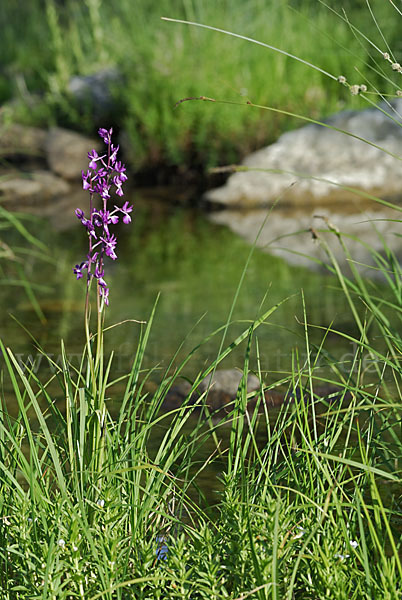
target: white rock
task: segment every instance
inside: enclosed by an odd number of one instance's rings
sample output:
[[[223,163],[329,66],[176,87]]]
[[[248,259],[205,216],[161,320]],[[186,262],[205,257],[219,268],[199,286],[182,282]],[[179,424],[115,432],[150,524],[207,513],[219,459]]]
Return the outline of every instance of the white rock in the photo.
[[[360,198],[355,193],[339,186],[355,187],[365,192],[385,198],[402,197],[402,98],[393,102],[394,112],[388,106],[384,107],[398,123],[392,120],[377,108],[360,111],[346,111],[333,116],[326,121],[327,125],[347,131],[358,137],[352,137],[324,126],[311,124],[282,135],[277,142],[250,155],[243,161],[243,165],[250,168],[272,170],[277,172],[246,171],[232,174],[224,186],[207,192],[205,196],[206,200],[223,205],[249,207],[268,206],[279,199],[281,203],[304,204],[321,204],[325,201],[347,202]],[[388,151],[386,152],[356,138],[361,137]]]

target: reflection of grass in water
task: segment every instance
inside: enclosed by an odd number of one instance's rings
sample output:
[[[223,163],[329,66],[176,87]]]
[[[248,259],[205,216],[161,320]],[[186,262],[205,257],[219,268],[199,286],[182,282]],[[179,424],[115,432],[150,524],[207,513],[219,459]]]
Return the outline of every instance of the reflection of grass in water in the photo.
[[[248,245],[226,230],[209,224],[203,218],[177,212],[170,217],[162,216],[160,222],[142,236],[132,236],[128,241],[129,255],[136,257],[132,268],[127,269],[127,276],[121,278],[121,285],[135,289],[133,297],[127,297],[125,303],[127,312],[129,304],[134,302],[145,308],[150,300],[160,288],[162,294],[156,319],[158,340],[154,340],[160,356],[171,354],[172,346],[179,345],[183,337],[203,314],[207,313],[191,337],[192,341],[199,340],[222,324],[227,317],[233,296],[249,251]],[[315,322],[324,323],[340,308],[336,298],[337,294],[328,288],[329,278],[290,266],[282,260],[256,250],[248,268],[244,284],[239,296],[234,315],[235,320],[249,319],[255,312],[267,292],[269,304],[279,302],[284,296],[296,294],[295,298],[289,300],[273,318],[273,325],[285,325],[294,330],[298,328],[294,316],[300,313],[300,299],[297,292],[303,286],[309,299],[312,318]],[[290,352],[294,339],[290,343],[286,332],[279,329],[260,330],[268,361],[270,352],[277,358],[278,352]],[[210,356],[217,349],[213,344],[204,350]],[[321,292],[319,298],[316,292],[318,288]],[[282,345],[287,337],[286,348]]]
[[[31,261],[32,257],[42,265],[47,262],[53,265],[52,259],[47,251],[46,245],[38,238],[34,237],[26,227],[26,222],[34,218],[27,215],[17,215],[6,210],[0,205],[0,230],[2,234],[0,241],[0,288],[8,287],[12,290],[19,288],[27,298],[30,306],[34,311],[38,319],[44,324],[45,318],[35,293],[49,291],[49,287],[45,285],[41,286],[30,279]],[[7,236],[10,232],[13,240],[11,245],[7,243]]]
[[[128,318],[145,319],[157,293],[161,293],[156,319],[157,326],[153,330],[147,352],[149,364],[167,360],[201,317],[205,315],[191,336],[191,345],[201,340],[226,320],[234,293],[249,251],[249,246],[226,229],[210,224],[202,216],[177,209],[170,211],[162,206],[150,208],[139,199],[136,203],[135,232],[121,231],[120,254],[129,257],[128,261],[110,265],[115,268],[111,278],[114,323]],[[290,266],[283,260],[255,249],[234,313],[234,320],[251,319],[267,292],[266,304],[275,304],[287,296],[292,296],[270,320],[270,325],[259,330],[259,338],[263,347],[262,368],[271,371],[290,369],[292,348],[299,343],[297,337],[288,334],[288,329],[303,335],[303,330],[296,320],[302,317],[299,289],[303,288],[308,309],[309,322],[319,325],[325,325],[335,318],[335,323],[354,332],[354,326],[348,315],[346,302],[334,288],[335,280],[327,276]],[[54,294],[44,299],[41,305],[49,321],[47,332],[35,326],[35,319],[17,308],[20,302],[15,292],[3,300],[44,343],[48,351],[59,352],[58,337],[63,337],[73,352],[81,349],[81,319],[76,309],[82,302],[82,292],[71,273],[71,266],[82,251],[82,237],[75,230],[58,236],[42,229],[41,238],[48,236],[48,242],[58,256],[57,269],[45,270],[41,264],[32,270],[34,280],[48,282],[51,275],[55,281]],[[110,347],[118,348],[128,361],[136,345],[137,326],[129,325],[122,329],[117,328],[108,335]],[[328,346],[336,355],[350,350],[349,342],[341,342],[334,336],[329,336]],[[213,341],[199,352],[200,363],[215,356],[219,341]],[[16,341],[21,334],[16,326],[4,318],[3,331],[10,331]],[[240,351],[232,354],[228,364],[234,366],[242,360]],[[312,331],[312,341],[317,343],[323,333]],[[234,324],[231,329],[234,335],[243,326]]]

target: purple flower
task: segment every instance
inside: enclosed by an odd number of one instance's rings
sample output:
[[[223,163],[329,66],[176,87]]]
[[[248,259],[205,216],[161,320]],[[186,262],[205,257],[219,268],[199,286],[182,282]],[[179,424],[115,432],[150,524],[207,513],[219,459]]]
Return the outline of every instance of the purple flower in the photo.
[[[110,213],[110,211],[105,211],[101,210],[98,212],[93,212],[94,216],[97,220],[96,224],[97,226],[113,224],[117,224],[119,217],[113,213]]]
[[[111,149],[110,162],[113,166],[116,161],[117,154],[119,149],[119,145],[118,144],[115,148],[112,144],[111,147]]]
[[[94,226],[91,221],[83,217],[81,220],[82,223],[86,228],[88,232],[88,234],[96,239],[96,234]]]
[[[100,287],[100,295],[104,302],[107,307],[109,304],[109,297],[108,299],[109,293],[109,288],[107,287]]]
[[[83,277],[83,269],[87,269],[88,268],[88,264],[87,262],[83,262],[80,264],[76,264],[74,269],[73,270],[73,271],[76,275],[77,280]]]
[[[115,235],[113,233],[112,235],[106,234],[108,235],[104,238],[100,238],[103,243],[104,243],[105,253],[108,256],[113,260],[117,260],[117,256],[115,253],[115,249],[117,244],[117,240]]]
[[[97,159],[98,161],[100,157],[95,149],[94,149],[89,152],[88,153],[88,158],[90,159],[89,168],[95,170],[97,169]]]
[[[107,180],[103,179],[100,179],[97,183],[94,189],[94,191],[100,195],[102,199],[107,200],[111,197],[110,196],[109,191],[111,186],[107,184]]]
[[[101,216],[104,223],[107,224],[117,224],[118,220],[118,216],[114,214],[110,213],[110,211],[100,211]]]
[[[116,190],[115,190],[117,195],[121,196],[123,195],[122,184],[123,183],[118,176],[114,176],[113,178],[113,182],[115,185],[116,186]]]
[[[92,192],[91,183],[92,185],[91,174],[88,170],[86,174],[84,174],[84,171],[82,171],[83,189]],[[90,181],[87,180],[90,179]]]
[[[125,174],[126,168],[124,164],[123,164],[119,161],[117,161],[114,165],[114,169],[119,175],[120,180],[123,182],[127,180],[127,176]]]
[[[98,133],[103,139],[105,143],[105,144],[109,145],[111,142],[111,137],[113,130],[111,127],[109,131],[103,128],[98,129]]]
[[[104,275],[104,271],[103,267],[102,270],[99,265],[96,265],[95,270],[94,276],[98,281],[99,285],[104,288],[107,288],[107,285],[104,279],[103,280]]]
[[[105,178],[107,176],[108,172],[106,168],[102,167],[96,172],[95,179]]]
[[[105,226],[104,231],[104,237],[100,237],[100,241],[102,244],[102,253],[104,253],[108,256],[114,260],[118,257],[115,253],[115,249],[117,244],[117,239],[114,234],[110,234],[107,228]]]
[[[101,227],[103,226],[103,222],[101,218],[97,212],[95,211],[94,210],[93,217],[93,224],[97,227]]]
[[[115,225],[119,222],[119,213],[122,213],[122,219],[125,224],[132,222],[129,214],[134,209],[126,201],[121,208],[114,204],[114,210],[110,210],[108,203],[112,192],[118,197],[124,196],[123,185],[127,178],[125,165],[116,158],[120,147],[112,144],[111,136],[113,132],[112,127],[108,130],[104,128],[99,128],[98,133],[103,140],[107,147],[107,152],[100,156],[95,149],[88,151],[89,167],[86,172],[82,171],[83,189],[90,193],[90,217],[86,218],[83,210],[79,208],[75,209],[75,214],[87,231],[89,239],[89,250],[86,261],[76,265],[73,270],[79,280],[83,275],[83,271],[87,268],[87,283],[89,284],[91,277],[96,278],[99,296],[105,305],[109,305],[109,288],[104,278],[104,261],[106,256],[113,260],[117,259],[116,249],[117,243],[116,235],[109,231],[109,227]],[[94,208],[96,195],[101,203],[101,208]]]
[[[119,207],[115,206],[116,209],[121,210],[119,211],[123,213],[123,221],[125,224],[129,224],[131,222],[131,218],[128,213],[132,212],[133,208],[133,206],[129,206],[129,203],[126,201],[123,206],[119,209],[117,208]]]

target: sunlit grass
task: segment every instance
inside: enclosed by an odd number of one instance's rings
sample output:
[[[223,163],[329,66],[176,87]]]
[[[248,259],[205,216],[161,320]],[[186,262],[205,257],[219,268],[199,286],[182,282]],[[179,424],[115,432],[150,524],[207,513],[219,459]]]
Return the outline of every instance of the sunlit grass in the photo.
[[[197,347],[181,361],[176,353],[159,377],[159,386],[151,393],[146,391],[146,381],[152,374],[143,364],[154,316],[141,329],[130,373],[113,381],[113,363],[101,390],[91,382],[84,352],[79,370],[63,353],[63,364],[55,368],[59,391],[18,362],[11,351],[2,346],[4,377],[10,380],[14,392],[3,395],[0,428],[1,581],[4,599],[25,598],[240,598],[248,593],[263,598],[398,598],[401,577],[400,548],[401,439],[400,342],[397,330],[391,330],[388,308],[397,316],[401,311],[399,293],[401,278],[394,257],[387,247],[379,260],[391,291],[387,305],[358,275],[345,275],[339,265],[333,264],[350,303],[363,302],[368,307],[357,336],[330,327],[323,329],[321,344],[311,345],[309,332],[312,328],[305,303],[300,304],[306,340],[294,351],[292,371],[282,379],[285,401],[278,414],[263,399],[278,385],[262,372],[259,329],[279,308],[274,305],[256,322],[251,322],[234,341],[223,326],[215,335],[223,338],[220,355],[192,380],[192,387],[182,405],[165,411],[163,401],[196,357]],[[219,367],[223,359],[243,343],[243,375],[236,398],[223,412],[212,414],[203,394],[195,404],[192,395],[202,378]],[[355,349],[347,364],[340,364],[325,351],[327,334],[349,337]],[[204,471],[221,473],[212,485],[218,492],[218,502],[208,507],[200,482]],[[252,358],[261,381],[261,389],[251,394],[245,386]],[[386,350],[373,333],[373,320],[386,337]],[[107,409],[101,416],[93,393],[102,393]],[[102,443],[95,442],[100,418]],[[322,376],[322,363],[327,365],[329,375]],[[19,412],[8,410],[16,400]]]
[[[357,348],[346,375],[333,363],[331,377],[323,380],[317,365],[320,354],[308,348],[308,318],[305,312],[307,362],[295,352],[293,372],[283,381],[293,402],[283,406],[278,416],[262,400],[269,389],[262,379],[255,410],[246,409],[250,398],[243,377],[234,403],[227,406],[225,418],[212,418],[206,428],[208,410],[202,396],[195,406],[190,393],[181,406],[166,413],[162,402],[187,365],[190,355],[171,372],[169,366],[152,396],[145,393],[142,363],[152,321],[144,328],[117,412],[105,415],[103,457],[100,463],[91,432],[100,415],[92,411],[91,388],[86,387],[83,374],[65,362],[58,376],[66,408],[57,409],[45,385],[26,369],[24,374],[10,350],[1,349],[19,408],[18,416],[9,418],[6,406],[10,398],[2,400],[0,468],[2,535],[0,556],[3,598],[40,598],[160,598],[161,594],[170,598],[237,598],[253,590],[261,598],[398,597],[401,578],[399,509],[401,444],[400,437],[400,394],[384,385],[391,377],[400,382],[400,365],[390,357],[376,355],[380,378],[375,385],[364,373],[364,356],[372,351],[363,338],[354,340]],[[221,479],[214,484],[221,497],[212,512],[197,493],[198,478],[215,460],[221,465]],[[247,375],[251,354],[259,355],[258,331],[256,322],[222,353],[194,382],[192,389],[243,339],[246,343],[243,368]],[[202,446],[211,440],[212,434],[219,443],[209,457],[200,461]],[[324,397],[318,391],[328,382],[336,391]],[[160,441],[158,450],[153,449],[155,435]],[[384,487],[395,490],[385,495]],[[159,555],[163,546],[168,554]],[[106,389],[113,389],[111,379]]]

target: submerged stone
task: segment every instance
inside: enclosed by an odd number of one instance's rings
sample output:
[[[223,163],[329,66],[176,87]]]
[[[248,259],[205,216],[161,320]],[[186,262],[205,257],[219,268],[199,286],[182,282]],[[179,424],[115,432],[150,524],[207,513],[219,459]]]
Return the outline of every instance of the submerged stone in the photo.
[[[6,208],[12,210],[28,210],[34,213],[39,209],[39,214],[41,213],[41,209],[62,196],[65,196],[70,191],[70,187],[67,182],[53,174],[42,170],[37,171],[22,173],[17,172],[0,179],[0,203]]]
[[[229,403],[236,397],[243,374],[242,370],[236,369],[219,369],[204,378],[193,393],[191,398],[192,402],[196,402],[201,395],[205,396],[207,405],[213,410],[221,408]],[[180,406],[185,400],[191,392],[191,383],[184,381],[175,386],[170,390],[166,400],[169,406]],[[247,392],[258,390],[261,384],[258,377],[251,373],[247,377]]]

